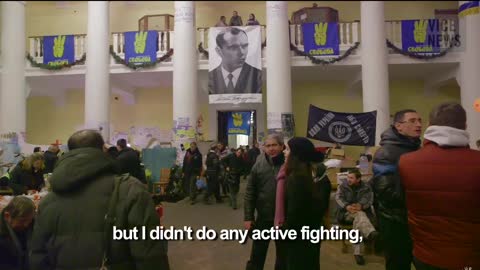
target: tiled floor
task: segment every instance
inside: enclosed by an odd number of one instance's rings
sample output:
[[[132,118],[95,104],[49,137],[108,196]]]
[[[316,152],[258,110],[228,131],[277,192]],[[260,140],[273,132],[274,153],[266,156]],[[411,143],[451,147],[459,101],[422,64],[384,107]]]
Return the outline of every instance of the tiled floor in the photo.
[[[251,241],[243,245],[235,241],[224,241],[220,240],[210,241],[173,241],[169,242],[169,257],[171,270],[189,270],[193,269],[210,270],[243,270],[250,255]],[[234,210],[229,207],[226,201],[222,204],[205,205],[201,201],[194,205],[190,205],[186,200],[175,203],[164,203],[165,216],[164,221],[166,227],[172,225],[176,227],[191,226],[194,230],[204,226],[219,232],[223,229],[243,229],[243,196],[246,182],[242,179],[239,197],[239,209]],[[384,260],[381,256],[365,255],[366,265],[358,266],[354,261],[351,245],[349,248],[349,252],[345,254],[341,252],[342,243],[338,241],[323,241],[321,249],[321,270],[336,269],[366,269],[371,270],[384,269]],[[271,242],[264,270],[273,270],[275,251],[274,244]]]

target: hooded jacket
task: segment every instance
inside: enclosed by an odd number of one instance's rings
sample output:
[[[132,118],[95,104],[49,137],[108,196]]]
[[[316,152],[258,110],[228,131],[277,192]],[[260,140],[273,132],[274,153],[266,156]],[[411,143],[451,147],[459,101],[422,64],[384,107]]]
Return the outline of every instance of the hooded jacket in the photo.
[[[53,174],[50,179],[52,191],[41,201],[32,239],[31,268],[40,270],[51,269],[99,269],[101,265],[104,251],[104,236],[105,216],[108,209],[108,204],[114,188],[115,168],[114,160],[110,158],[99,149],[93,148],[81,148],[70,151],[60,158]],[[143,185],[135,178],[129,176],[119,185],[119,197],[115,210],[116,216],[115,227],[126,230],[136,227],[141,232],[141,226],[146,226],[148,231],[159,225],[159,219],[156,213],[151,196]],[[149,240],[127,241],[112,240],[112,235],[110,260],[114,269],[167,269],[162,266],[166,257],[166,251],[162,241]]]
[[[478,244],[480,240],[480,196],[480,151],[468,149],[469,139],[467,131],[443,126],[430,126],[425,133],[424,147],[418,151],[401,156],[399,170],[405,191],[406,201],[408,212],[408,221],[410,232],[413,242],[413,255],[421,262],[443,269],[463,269],[467,267],[474,269],[480,268],[480,248]]]
[[[372,190],[374,194],[374,206],[377,216],[381,219],[386,219],[394,222],[401,223],[406,225],[407,221],[406,209],[403,190],[397,168],[400,156],[407,153],[415,151],[420,148],[420,139],[413,140],[398,133],[398,131],[392,126],[381,135],[381,148],[378,149],[373,160],[373,170],[374,176],[370,182]]]

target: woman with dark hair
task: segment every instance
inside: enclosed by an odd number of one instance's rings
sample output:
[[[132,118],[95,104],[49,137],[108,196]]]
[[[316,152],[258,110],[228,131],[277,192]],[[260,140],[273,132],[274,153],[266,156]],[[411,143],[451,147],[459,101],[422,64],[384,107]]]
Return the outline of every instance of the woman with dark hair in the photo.
[[[249,18],[246,24],[247,26],[252,25],[260,25],[258,21],[256,19],[254,14],[252,12],[250,15],[249,13]]]
[[[318,175],[322,170],[318,163],[322,161],[324,157],[322,153],[316,151],[312,142],[306,138],[300,137],[294,137],[287,142],[284,152],[286,158],[285,171],[285,191],[277,190],[277,194],[282,198],[281,193],[284,192],[284,214],[283,221],[278,222],[278,216],[275,223],[279,223],[283,229],[292,229],[297,231],[297,240],[286,241],[286,258],[287,270],[299,269],[320,270],[320,243],[313,243],[308,240],[302,240],[300,231],[303,226],[309,226],[309,230],[318,229],[322,226],[324,215],[328,208],[328,199],[331,185],[324,175]]]

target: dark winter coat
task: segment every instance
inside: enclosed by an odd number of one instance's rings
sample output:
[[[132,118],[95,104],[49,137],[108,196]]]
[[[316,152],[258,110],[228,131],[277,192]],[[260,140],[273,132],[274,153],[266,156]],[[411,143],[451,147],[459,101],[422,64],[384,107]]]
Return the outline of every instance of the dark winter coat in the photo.
[[[100,268],[104,251],[104,245],[105,217],[114,187],[115,175],[115,162],[98,148],[82,148],[70,151],[60,158],[53,174],[50,179],[52,191],[41,201],[32,239],[31,264],[31,270],[60,269],[77,269],[87,270]],[[145,226],[149,230],[159,225],[159,220],[151,196],[143,185],[135,178],[129,176],[119,185],[119,198],[115,208],[116,220],[114,225],[118,229],[131,229],[135,227],[141,232],[141,226]],[[164,241],[152,240],[122,241],[114,240],[111,235],[111,252],[110,256],[113,269],[167,269],[163,266],[166,256]]]
[[[129,173],[132,176],[138,179],[143,183],[146,183],[146,180],[140,164],[141,162],[138,152],[131,148],[127,147],[127,148],[121,150],[118,154],[116,158],[121,174]]]
[[[189,148],[186,152],[183,163],[183,171],[185,175],[192,175],[190,174],[200,175],[202,168],[203,164],[202,163],[202,156],[200,152],[197,147],[194,152]]]
[[[257,158],[257,160],[251,171],[250,175],[248,177],[244,203],[244,220],[247,221],[261,220],[271,222],[273,223],[275,211],[276,183],[276,177],[285,160],[283,153],[272,159],[265,153]],[[257,219],[255,219],[255,210],[257,213]]]
[[[248,160],[252,165],[252,167],[254,163],[255,164],[257,157],[261,154],[260,149],[256,148],[257,147],[253,147],[247,151]]]
[[[29,269],[28,266],[28,252],[27,252],[32,231],[33,231],[33,222],[28,229],[21,233],[15,232],[9,227],[4,219],[4,210],[0,214],[0,269],[5,270],[25,270]],[[16,246],[14,238],[17,239],[20,246]]]
[[[44,156],[45,168],[44,173],[52,173],[54,169],[56,163],[58,159],[58,157],[56,153],[51,152],[47,150],[48,151],[44,152]]]
[[[378,217],[402,224],[407,224],[406,205],[405,206],[404,194],[397,168],[400,156],[407,153],[415,151],[420,148],[420,139],[413,140],[398,133],[394,127],[391,127],[382,134],[380,143],[381,147],[376,152],[373,162],[373,168],[374,176],[370,182],[374,196],[374,207]]]
[[[214,151],[210,151],[207,156],[206,161],[207,170],[207,174],[212,175],[218,175],[220,171],[220,165],[221,163],[218,156]]]
[[[359,182],[358,186],[349,186],[346,181],[338,186],[335,198],[338,207],[336,217],[338,222],[343,223],[345,222],[346,207],[352,204],[357,203],[362,204],[362,209],[370,218],[374,217],[371,208],[373,201],[373,193],[371,190],[370,186],[362,181]]]
[[[323,218],[329,202],[325,202],[324,193],[327,190],[323,187],[325,183],[320,181],[313,181],[311,173],[299,172],[294,171],[286,178],[285,215],[285,221],[283,225],[283,229],[292,229],[297,231],[297,235],[301,235],[300,231],[303,226],[307,226],[311,229],[320,229],[323,222]],[[313,243],[308,240],[298,239],[286,242],[287,254],[287,270],[304,269],[319,269],[320,260],[319,256],[320,252],[320,243]]]
[[[239,174],[243,171],[245,164],[243,157],[237,157],[236,153],[231,153],[233,154],[230,154],[225,158],[221,161],[224,163],[225,168],[229,168],[230,170],[229,172],[233,174]]]
[[[32,169],[28,170],[24,170],[22,167],[22,161],[15,166],[15,167],[10,173],[10,180],[9,185],[12,189],[14,191],[14,195],[26,194],[28,190],[35,190],[40,191],[44,184],[44,176],[43,178],[44,171],[40,170],[36,172]]]

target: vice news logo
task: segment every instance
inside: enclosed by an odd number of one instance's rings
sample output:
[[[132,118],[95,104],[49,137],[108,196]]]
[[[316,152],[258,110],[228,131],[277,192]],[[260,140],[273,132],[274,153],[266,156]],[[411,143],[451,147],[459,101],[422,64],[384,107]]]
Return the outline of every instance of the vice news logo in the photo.
[[[441,47],[442,41],[449,47],[461,47],[460,35],[456,34],[452,35],[451,31],[448,29],[457,29],[458,25],[454,21],[444,20],[416,20],[414,23],[414,27],[413,31],[414,41],[418,44],[423,44],[428,46],[437,47]]]

